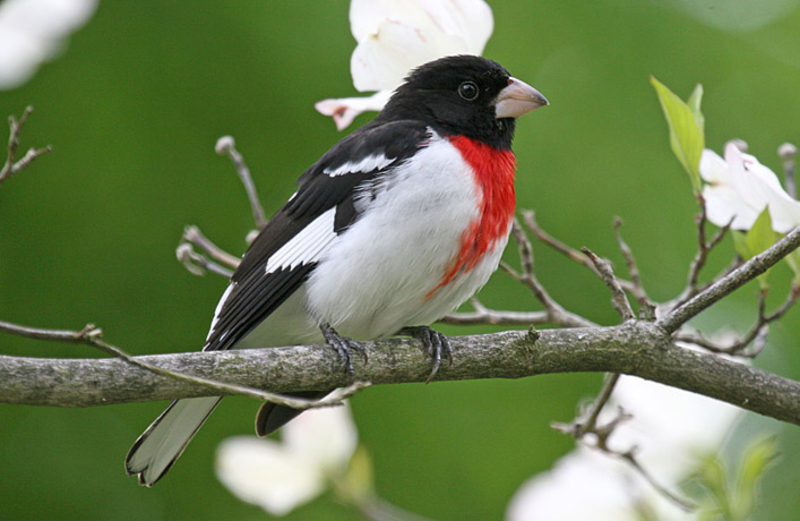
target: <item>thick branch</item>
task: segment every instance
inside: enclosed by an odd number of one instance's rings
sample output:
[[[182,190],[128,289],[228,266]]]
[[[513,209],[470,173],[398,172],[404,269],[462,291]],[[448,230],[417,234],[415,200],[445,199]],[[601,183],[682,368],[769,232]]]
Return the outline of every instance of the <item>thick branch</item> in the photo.
[[[545,330],[533,334],[519,331],[451,338],[455,362],[440,369],[437,380],[456,380],[486,378],[517,378],[541,374],[573,372],[612,372],[633,375],[715,398],[770,417],[800,425],[800,383],[712,355],[673,346],[668,333],[648,322],[631,322],[616,327]],[[64,406],[91,406],[209,395],[210,391],[204,387],[151,373],[118,359],[49,359],[0,356],[0,402],[33,405]],[[302,390],[329,389],[349,383],[332,350],[319,346],[294,346],[282,348],[186,353],[137,357],[142,361],[174,371],[283,393]],[[356,364],[354,378],[376,384],[424,382],[431,370],[417,340],[393,339],[384,341],[363,343],[371,353],[368,366]]]

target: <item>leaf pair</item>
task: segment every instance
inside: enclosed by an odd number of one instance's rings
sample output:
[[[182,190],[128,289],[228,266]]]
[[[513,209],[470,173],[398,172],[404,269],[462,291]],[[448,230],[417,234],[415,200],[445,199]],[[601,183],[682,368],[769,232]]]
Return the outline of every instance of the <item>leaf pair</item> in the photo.
[[[702,85],[698,83],[687,102],[683,101],[667,87],[651,75],[650,80],[655,89],[665,116],[669,126],[671,147],[674,153],[688,174],[695,194],[700,194],[702,187],[699,169],[700,161],[705,146],[704,135],[704,118],[700,109],[703,92]]]

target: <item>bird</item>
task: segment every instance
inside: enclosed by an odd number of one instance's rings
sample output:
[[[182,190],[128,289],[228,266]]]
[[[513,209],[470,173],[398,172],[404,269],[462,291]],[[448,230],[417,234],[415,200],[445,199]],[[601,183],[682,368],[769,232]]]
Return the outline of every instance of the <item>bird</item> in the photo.
[[[216,308],[203,351],[278,346],[324,342],[337,353],[343,369],[353,376],[353,355],[368,356],[360,341],[405,335],[420,339],[431,362],[429,381],[436,375],[443,358],[453,360],[448,338],[429,326],[473,296],[497,269],[511,229],[515,207],[515,156],[511,148],[517,118],[549,103],[534,87],[510,75],[499,63],[479,56],[457,55],[433,60],[411,71],[378,115],[369,123],[340,140],[298,178],[296,191],[265,225],[244,254]],[[126,471],[144,486],[152,486],[166,474],[220,401],[221,396],[174,400],[135,442],[126,456]],[[256,417],[256,434],[265,437],[301,413],[296,409],[265,403]],[[316,400],[328,392],[311,390],[293,395]]]

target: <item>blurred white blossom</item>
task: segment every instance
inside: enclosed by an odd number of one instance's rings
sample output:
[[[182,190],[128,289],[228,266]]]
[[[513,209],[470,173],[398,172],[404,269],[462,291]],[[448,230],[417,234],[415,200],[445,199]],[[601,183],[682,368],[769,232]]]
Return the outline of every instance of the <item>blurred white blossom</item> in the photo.
[[[634,418],[619,425],[609,440],[611,449],[623,452],[635,446],[637,460],[658,482],[675,492],[679,483],[697,469],[703,458],[718,451],[739,414],[739,409],[722,402],[630,376],[622,376],[615,389],[611,403],[622,406]],[[687,521],[699,519],[698,513],[687,513],[661,494],[628,464],[580,445],[576,450],[559,460],[552,470],[535,476],[521,486],[509,504],[506,521],[582,521],[588,519],[596,521],[635,521],[643,519],[657,519],[661,521]],[[600,423],[609,421],[613,413],[600,417]],[[605,410],[613,411],[610,404]]]
[[[317,102],[316,107],[321,114],[332,116],[339,130],[345,128],[362,112],[381,109],[388,100],[392,92],[412,69],[429,61],[445,56],[459,54],[480,55],[493,30],[493,16],[490,7],[482,0],[352,0],[350,7],[351,31],[358,44],[351,58],[351,73],[355,88],[361,92],[379,91],[371,97],[330,99]]]
[[[285,515],[298,506],[311,500],[324,491],[332,481],[342,476],[346,471],[357,444],[357,431],[348,406],[309,410],[302,414],[282,428],[282,442],[248,436],[239,436],[226,439],[218,447],[216,462],[216,472],[219,479],[231,492],[242,500],[259,506],[271,514],[278,516]]]
[[[792,198],[783,188],[775,173],[752,156],[741,151],[733,141],[725,145],[724,159],[707,148],[703,153],[700,164],[700,175],[708,183],[703,190],[709,220],[717,226],[727,225],[733,219],[732,228],[742,230],[749,229],[764,209],[768,208],[774,230],[781,233],[786,233],[796,226],[800,225],[800,202]]]
[[[64,46],[64,41],[69,35],[87,22],[97,8],[97,0],[4,0],[0,5],[0,90],[14,88],[24,83],[34,75],[41,63],[54,57]]]

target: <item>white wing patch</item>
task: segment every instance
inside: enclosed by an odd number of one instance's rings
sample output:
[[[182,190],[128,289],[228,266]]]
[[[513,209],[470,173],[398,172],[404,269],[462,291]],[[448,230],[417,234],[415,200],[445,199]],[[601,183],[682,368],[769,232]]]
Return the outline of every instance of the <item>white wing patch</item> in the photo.
[[[269,258],[266,268],[266,273],[271,273],[280,269],[292,269],[301,264],[309,264],[319,260],[332,242],[337,236],[334,230],[334,221],[336,209],[335,207],[328,210],[313,221]]]
[[[354,173],[366,173],[385,168],[395,160],[394,158],[388,158],[383,154],[368,156],[358,161],[348,161],[338,167],[333,169],[329,168],[324,169],[323,172],[329,176],[334,177]]]

